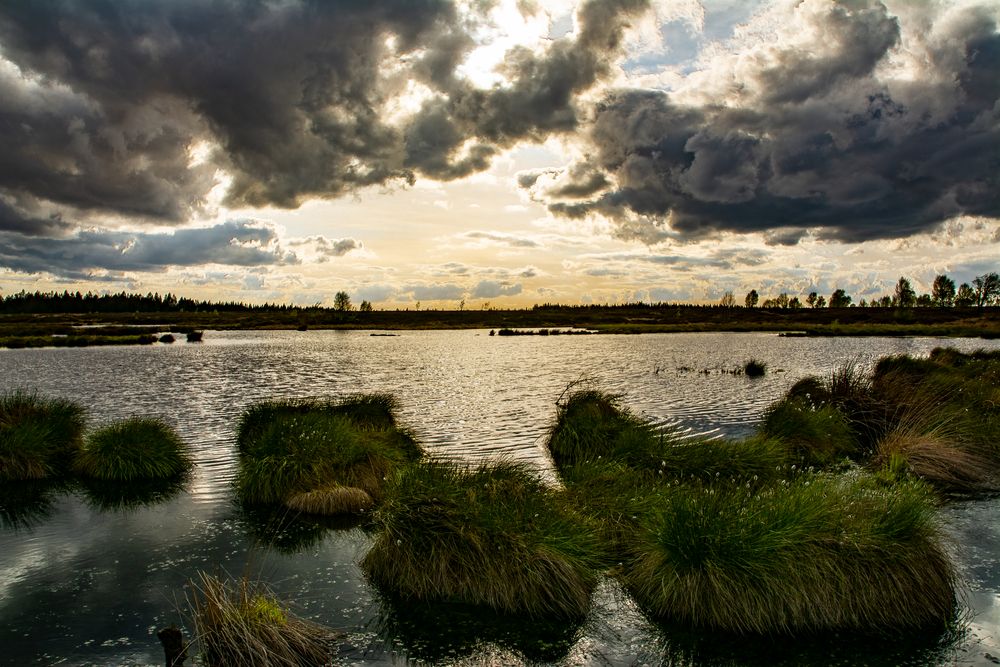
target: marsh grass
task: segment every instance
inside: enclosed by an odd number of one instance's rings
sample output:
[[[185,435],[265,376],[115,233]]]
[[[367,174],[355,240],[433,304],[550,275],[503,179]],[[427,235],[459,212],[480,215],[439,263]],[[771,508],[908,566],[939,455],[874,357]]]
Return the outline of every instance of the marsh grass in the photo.
[[[824,466],[831,465],[845,458],[852,458],[858,455],[859,447],[856,436],[846,416],[835,405],[812,402],[810,393],[800,396],[793,394],[773,404],[765,412],[759,431],[764,437],[786,442],[795,455],[811,465]]]
[[[325,401],[274,401],[251,406],[244,413],[238,426],[237,443],[241,456],[236,482],[237,493],[242,501],[252,503],[284,503],[292,497],[337,486],[358,488],[377,502],[381,497],[385,479],[397,468],[417,460],[422,453],[412,436],[397,426],[393,413],[394,401],[384,395],[354,397],[341,403]]]
[[[0,395],[0,480],[7,481],[48,479],[64,473],[81,444],[85,421],[84,409],[74,402],[56,398],[46,398],[32,392],[17,390]]]
[[[620,576],[641,607],[654,617],[698,629],[709,629],[738,634],[791,634],[837,630],[880,632],[944,626],[955,612],[955,573],[943,545],[927,488],[918,483],[902,483],[886,489],[861,476],[800,475],[790,481],[755,491],[739,487],[724,488],[693,484],[672,486],[657,511],[644,518],[644,531],[637,534],[633,557]]]
[[[754,378],[763,377],[766,373],[767,369],[767,365],[765,362],[752,358],[744,363],[743,367],[743,371],[746,376]]]
[[[290,509],[309,514],[324,515],[359,514],[370,510],[375,504],[370,494],[360,488],[343,486],[334,486],[329,488],[319,489],[294,495],[285,500],[285,505]]]
[[[74,462],[73,468],[80,476],[105,481],[125,481],[165,479],[177,478],[190,470],[194,464],[185,445],[170,425],[160,418],[134,416],[113,422],[93,432],[87,437]]]
[[[586,614],[603,562],[598,531],[564,503],[560,494],[545,485],[523,465],[500,461],[468,470],[446,463],[425,463],[408,468],[393,480],[383,504],[376,512],[376,540],[360,564],[368,578],[382,593],[408,601],[458,602],[485,606],[503,613],[545,617],[580,618]]]
[[[329,664],[333,654],[338,633],[316,623],[296,617],[267,588],[244,577],[235,581],[228,581],[201,572],[198,579],[192,583],[193,593],[189,600],[194,616],[198,644],[206,664],[214,666],[251,665],[266,667],[291,667]]]
[[[557,409],[556,421],[550,430],[547,446],[561,473],[583,463],[614,462],[667,479],[699,479],[704,480],[753,478],[756,483],[772,478],[791,462],[790,449],[779,440],[761,437],[738,442],[721,439],[686,438],[674,433],[657,429],[622,406],[618,397],[591,390],[572,393]]]

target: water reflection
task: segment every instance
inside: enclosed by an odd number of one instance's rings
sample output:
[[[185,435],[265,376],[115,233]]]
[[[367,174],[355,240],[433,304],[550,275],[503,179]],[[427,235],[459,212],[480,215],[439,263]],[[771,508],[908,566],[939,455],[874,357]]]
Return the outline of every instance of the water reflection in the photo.
[[[738,435],[750,431],[766,406],[806,374],[826,375],[846,360],[870,361],[887,354],[925,354],[938,345],[1000,349],[1000,341],[878,338],[813,339],[741,334],[490,338],[485,331],[403,332],[399,337],[371,337],[365,332],[207,332],[203,345],[19,350],[0,350],[0,391],[29,384],[42,393],[80,401],[91,411],[91,424],[137,414],[166,416],[192,447],[197,466],[182,490],[163,490],[138,499],[58,487],[0,487],[0,659],[15,664],[160,664],[162,655],[154,630],[170,623],[184,624],[184,588],[199,570],[258,575],[308,619],[351,632],[356,651],[344,653],[344,663],[397,664],[406,660],[447,663],[680,664],[919,664],[990,665],[986,653],[1000,657],[1000,499],[945,507],[945,524],[953,534],[974,615],[963,637],[930,638],[922,644],[898,637],[887,643],[889,653],[852,638],[840,638],[812,653],[799,642],[769,648],[691,637],[649,623],[611,581],[601,585],[586,623],[515,633],[512,626],[477,623],[477,615],[454,609],[435,612],[387,603],[368,587],[356,563],[372,540],[362,528],[318,517],[243,508],[233,502],[231,484],[237,468],[232,436],[239,413],[249,404],[274,397],[340,397],[357,392],[390,391],[400,400],[402,419],[434,455],[470,461],[501,456],[526,461],[552,474],[541,440],[555,415],[554,402],[569,382],[588,377],[604,390],[621,393],[629,407],[658,423],[679,425],[691,431]],[[766,362],[771,372],[757,381],[721,373],[753,357]]]
[[[143,507],[165,502],[176,496],[184,489],[189,475],[183,475],[175,478],[159,480],[140,480],[127,483],[91,479],[81,480],[79,483],[88,504],[95,509],[102,511],[137,511]]]

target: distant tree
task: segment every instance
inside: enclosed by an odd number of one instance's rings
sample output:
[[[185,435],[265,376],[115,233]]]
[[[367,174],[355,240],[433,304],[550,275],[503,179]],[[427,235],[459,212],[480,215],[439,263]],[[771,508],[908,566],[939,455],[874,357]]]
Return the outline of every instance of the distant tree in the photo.
[[[344,312],[352,310],[353,308],[350,297],[347,292],[341,291],[335,293],[333,305],[334,310]]]
[[[859,302],[858,306],[861,308],[865,308],[869,306],[868,305],[867,301],[863,298]]]
[[[779,294],[775,301],[778,307],[783,308],[789,308],[789,299],[788,294],[783,292]]]
[[[975,303],[976,297],[975,293],[968,283],[962,283],[958,289],[954,300],[954,304],[956,307],[965,308],[970,307]]]
[[[911,308],[915,305],[916,299],[916,294],[910,282],[904,277],[900,277],[895,289],[893,304],[898,308]]]
[[[827,303],[825,297],[821,295],[819,295],[816,300],[815,308],[823,308],[827,306]]]
[[[975,305],[980,308],[994,304],[1000,300],[1000,276],[995,271],[981,276],[977,276],[973,281],[973,287],[975,295]]]
[[[415,310],[419,311],[420,309],[421,303],[420,301],[416,301],[415,306]]]
[[[928,293],[922,293],[917,297],[916,302],[916,307],[932,307],[933,303],[931,295]]]
[[[949,307],[953,305],[956,293],[956,289],[954,281],[946,275],[941,274],[937,276],[934,280],[932,288],[932,300],[934,305],[941,307]]]
[[[814,291],[809,293],[806,299],[806,303],[812,308],[817,307],[817,302],[818,296],[817,292]]]
[[[735,307],[736,303],[734,295],[732,291],[726,291],[723,295],[720,300],[720,306],[727,308]]]
[[[759,301],[759,297],[758,293],[755,289],[751,289],[747,294],[745,298],[745,308],[755,308]]]
[[[460,311],[464,311],[464,310],[466,303],[465,299],[462,299],[459,304],[459,309]]]
[[[796,296],[788,300],[787,308],[792,309],[798,309],[802,307],[800,299]]]
[[[878,307],[887,308],[893,306],[893,297],[888,295],[884,295],[877,302]],[[873,304],[876,303],[873,299]]]
[[[845,308],[850,306],[853,298],[843,289],[837,288],[832,294],[830,298],[829,305],[830,308]]]
[[[372,312],[373,308],[371,303],[367,300],[363,300],[358,308],[362,312]]]

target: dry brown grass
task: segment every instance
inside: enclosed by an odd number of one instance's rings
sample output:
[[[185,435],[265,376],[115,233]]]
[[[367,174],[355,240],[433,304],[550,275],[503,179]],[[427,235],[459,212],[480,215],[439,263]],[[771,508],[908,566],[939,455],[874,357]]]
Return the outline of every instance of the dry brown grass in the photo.
[[[197,638],[205,663],[212,666],[295,667],[305,665],[329,665],[339,633],[321,625],[294,616],[263,586],[250,581],[245,577],[230,583],[216,576],[200,573],[198,581],[193,583],[194,595],[189,601],[194,613]]]
[[[329,488],[321,489],[294,495],[286,500],[285,505],[290,509],[305,513],[330,516],[361,513],[370,510],[374,504],[374,500],[370,494],[361,488],[344,486],[334,486]]]

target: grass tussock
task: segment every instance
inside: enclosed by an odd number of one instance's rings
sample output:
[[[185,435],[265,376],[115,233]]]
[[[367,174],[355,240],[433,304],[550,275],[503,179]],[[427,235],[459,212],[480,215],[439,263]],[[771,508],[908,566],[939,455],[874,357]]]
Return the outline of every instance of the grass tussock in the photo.
[[[377,537],[360,564],[368,577],[382,593],[405,600],[453,602],[487,606],[499,612],[544,617],[578,618],[585,615],[603,563],[598,532],[565,504],[561,495],[545,485],[523,465],[501,462],[466,470],[450,464],[431,463],[412,466],[394,480],[381,507],[376,512]]]
[[[750,359],[744,363],[743,370],[744,374],[748,377],[756,378],[757,377],[763,377],[766,373],[767,369],[767,365],[765,362],[755,359]]]
[[[990,493],[1000,488],[1000,354],[981,352],[966,354],[950,349],[936,348],[926,360],[902,355],[883,358],[870,371],[864,372],[854,363],[836,370],[827,380],[808,378],[793,385],[787,396],[767,410],[761,432],[788,443],[806,460],[820,466],[829,466],[846,457],[881,473],[888,479],[915,477],[926,481],[943,493]]]
[[[193,583],[193,598],[189,600],[193,610],[198,643],[205,663],[212,666],[255,665],[271,667],[296,667],[304,665],[326,665],[332,658],[337,634],[328,628],[295,616],[264,587],[251,582],[245,577],[234,582],[227,582],[217,577],[201,573],[198,580]]]
[[[676,485],[661,506],[644,521],[645,530],[637,534],[633,558],[621,577],[638,602],[652,616],[695,628],[719,630],[739,634],[784,634],[838,630],[874,632],[945,626],[955,610],[955,573],[943,547],[928,490],[919,483],[906,483],[889,488],[879,487],[866,478],[803,475],[794,480],[753,492],[741,487],[722,488],[700,485]]]
[[[294,495],[288,498],[284,504],[289,508],[303,513],[330,516],[346,514],[356,514],[366,512],[374,506],[374,501],[368,493],[357,487],[335,486],[330,488],[316,490]]]
[[[398,425],[394,416],[395,402],[388,395],[376,394],[349,398],[341,402],[295,400],[267,402],[251,406],[245,411],[238,426],[237,445],[241,454],[236,486],[239,497],[248,503],[284,503],[292,497],[335,487],[354,487],[377,501],[381,498],[386,478],[399,468],[419,459],[422,453],[412,436]],[[360,507],[360,499],[355,497],[355,504]]]
[[[176,478],[189,471],[193,463],[185,445],[171,426],[160,418],[132,417],[113,422],[91,433],[86,439],[73,464],[74,470],[82,476],[99,480],[113,481],[154,480]]]
[[[84,408],[74,402],[56,398],[47,398],[31,392],[17,390],[0,395],[0,480],[9,481],[49,479],[65,471],[81,445],[85,422]]]

